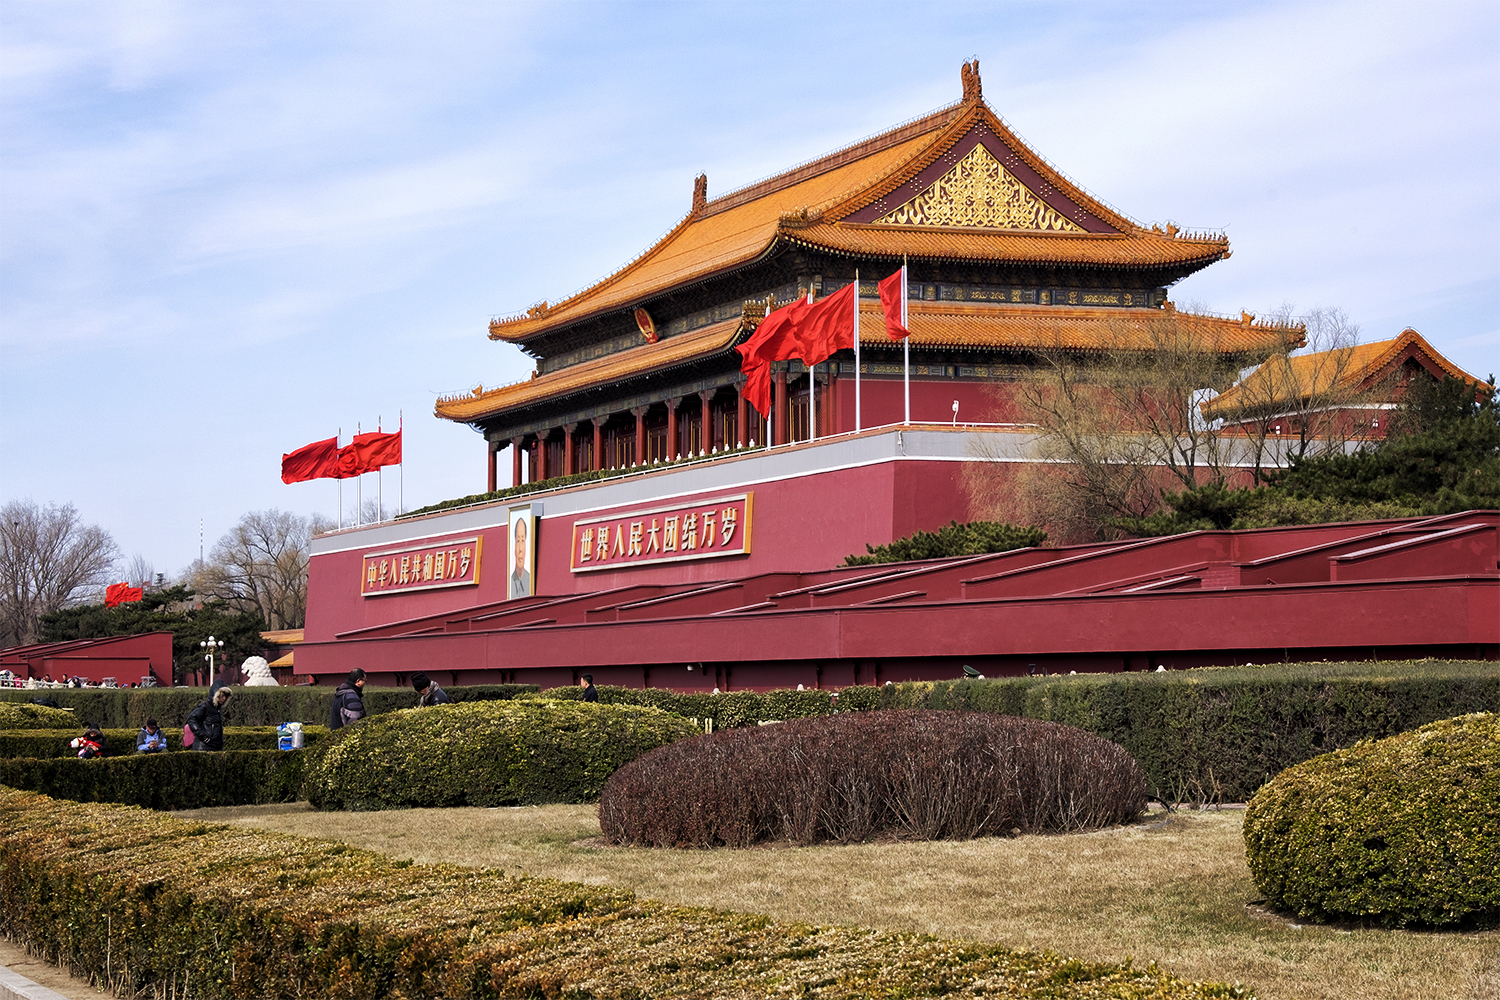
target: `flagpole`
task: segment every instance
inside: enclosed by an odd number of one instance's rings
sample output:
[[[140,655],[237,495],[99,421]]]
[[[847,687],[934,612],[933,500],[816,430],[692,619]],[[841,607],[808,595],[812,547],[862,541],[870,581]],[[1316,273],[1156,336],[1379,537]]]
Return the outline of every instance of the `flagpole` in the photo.
[[[383,499],[383,466],[377,466],[377,523],[383,522],[384,518]],[[378,416],[377,429],[377,433],[383,432],[383,420]]]
[[[339,529],[342,529],[342,486],[343,478],[338,478],[338,511],[337,520]],[[336,437],[336,451],[338,448],[338,442],[341,437],[342,431],[341,426]]]
[[[816,440],[816,364],[807,367],[809,380],[809,413],[808,442]],[[814,292],[809,288],[809,306],[813,303]]]
[[[910,330],[908,313],[909,291],[909,279],[906,260],[903,256],[902,279],[902,326],[908,333],[903,339],[904,371],[904,390],[905,412],[904,421],[905,425],[910,425],[910,361],[909,356]]]
[[[359,472],[356,477],[357,487],[357,526],[363,526],[362,487],[363,472]],[[357,423],[356,435],[362,433],[362,423]]]
[[[855,291],[853,307],[853,330],[855,365],[855,385],[856,399],[855,430],[857,434],[862,430],[861,415],[860,347],[859,314],[859,272],[856,267],[855,280]]]
[[[398,411],[398,435],[402,436],[402,448],[403,460],[398,466],[398,514],[404,512],[404,411]]]

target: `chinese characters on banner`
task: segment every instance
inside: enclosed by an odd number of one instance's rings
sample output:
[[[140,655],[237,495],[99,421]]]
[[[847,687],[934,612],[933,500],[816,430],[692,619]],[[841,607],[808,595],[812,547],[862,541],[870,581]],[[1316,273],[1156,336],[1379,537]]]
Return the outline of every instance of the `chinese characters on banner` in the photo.
[[[573,524],[571,571],[581,572],[750,553],[753,492],[688,504],[578,521]]]
[[[361,590],[365,597],[448,587],[478,585],[479,580],[482,537],[474,537],[366,554],[363,558]]]

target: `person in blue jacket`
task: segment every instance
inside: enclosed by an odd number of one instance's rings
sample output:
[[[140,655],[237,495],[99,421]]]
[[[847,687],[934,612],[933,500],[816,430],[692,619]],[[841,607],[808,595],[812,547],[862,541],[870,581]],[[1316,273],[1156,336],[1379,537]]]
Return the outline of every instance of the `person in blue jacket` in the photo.
[[[139,730],[136,742],[138,753],[154,753],[168,750],[166,734],[161,731],[156,718],[148,718],[144,726]]]

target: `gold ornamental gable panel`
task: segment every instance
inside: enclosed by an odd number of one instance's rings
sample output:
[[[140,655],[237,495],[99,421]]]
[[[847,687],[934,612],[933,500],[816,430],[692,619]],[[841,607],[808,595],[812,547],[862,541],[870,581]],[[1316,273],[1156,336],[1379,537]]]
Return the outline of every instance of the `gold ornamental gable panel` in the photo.
[[[923,192],[877,221],[884,224],[933,226],[954,226],[1081,233],[1085,230],[1039,199],[1004,167],[983,144],[979,144]]]

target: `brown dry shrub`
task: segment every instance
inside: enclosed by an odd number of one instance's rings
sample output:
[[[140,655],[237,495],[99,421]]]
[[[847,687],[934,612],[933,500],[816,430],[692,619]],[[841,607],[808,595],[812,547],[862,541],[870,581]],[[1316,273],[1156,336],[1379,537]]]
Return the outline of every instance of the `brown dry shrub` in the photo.
[[[614,844],[685,847],[744,847],[766,841],[789,840],[799,844],[859,841],[882,836],[927,840],[1075,831],[1128,822],[1145,810],[1146,790],[1142,771],[1121,746],[1074,727],[1024,718],[970,712],[891,710],[793,720],[777,725],[724,731],[658,748],[613,773],[603,789],[599,810],[603,838]]]

